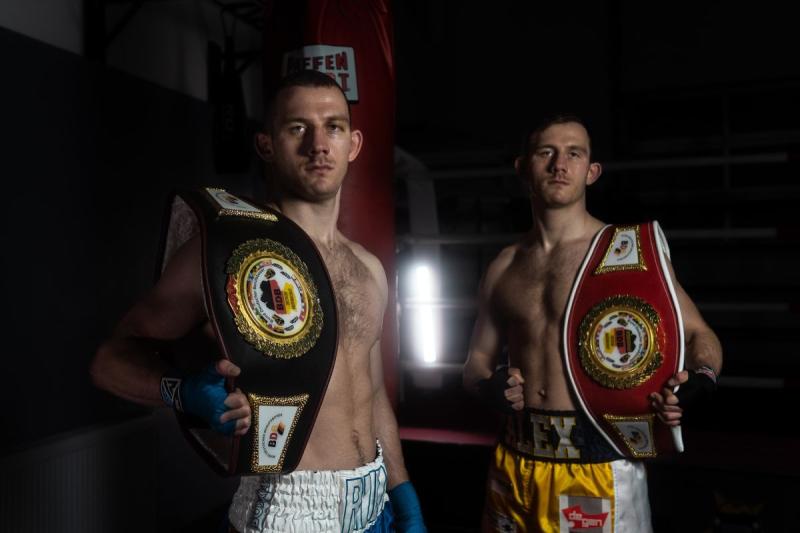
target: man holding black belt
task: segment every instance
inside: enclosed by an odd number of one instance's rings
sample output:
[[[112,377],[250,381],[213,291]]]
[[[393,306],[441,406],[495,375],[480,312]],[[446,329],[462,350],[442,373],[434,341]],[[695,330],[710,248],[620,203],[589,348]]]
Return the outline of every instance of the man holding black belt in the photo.
[[[522,154],[516,159],[516,170],[529,189],[534,225],[521,241],[504,249],[488,268],[480,287],[478,315],[463,376],[465,388],[507,414],[507,423],[490,467],[483,530],[509,532],[590,530],[640,533],[652,530],[643,461],[635,460],[682,447],[678,429],[683,408],[695,397],[713,391],[722,360],[720,343],[673,275],[665,240],[656,222],[624,227],[606,226],[586,211],[585,190],[601,176],[601,166],[591,160],[590,136],[582,122],[575,116],[556,116],[528,134]],[[508,366],[497,365],[503,345],[508,346]],[[645,404],[638,413],[623,412],[636,402]],[[675,435],[674,444],[662,437]]]
[[[336,355],[320,405],[295,471],[243,476],[228,515],[232,526],[237,532],[288,531],[419,531],[425,531],[418,501],[404,465],[395,418],[384,388],[380,349],[381,328],[387,300],[387,279],[379,260],[359,245],[347,239],[337,229],[341,188],[349,163],[357,158],[362,144],[361,131],[351,129],[349,107],[341,88],[325,74],[304,70],[283,79],[270,103],[264,132],[257,134],[256,147],[271,173],[275,195],[272,211],[300,226],[317,247],[333,288],[338,319]],[[225,357],[203,371],[187,374],[169,366],[152,346],[181,338],[200,328],[211,339],[220,331],[210,320],[208,301],[204,300],[202,263],[205,248],[199,237],[190,238],[172,257],[155,287],[126,314],[110,339],[99,348],[90,372],[99,387],[129,400],[152,406],[167,405],[202,420],[223,435],[245,436],[254,431],[257,404],[239,389],[229,392],[224,382],[247,372]],[[292,274],[282,286],[274,282],[275,267],[252,270],[262,280],[263,294],[254,288],[252,293],[267,303],[253,303],[256,313],[266,305],[271,311],[259,319],[240,320],[242,329],[266,324],[278,347],[286,347],[289,324],[277,315],[303,321],[309,317],[305,312],[288,313],[287,309],[314,305],[305,292],[308,282]],[[293,429],[290,420],[288,428],[278,423],[272,436],[277,439]],[[232,309],[250,293],[228,293]],[[220,205],[236,205],[237,198],[219,196]]]

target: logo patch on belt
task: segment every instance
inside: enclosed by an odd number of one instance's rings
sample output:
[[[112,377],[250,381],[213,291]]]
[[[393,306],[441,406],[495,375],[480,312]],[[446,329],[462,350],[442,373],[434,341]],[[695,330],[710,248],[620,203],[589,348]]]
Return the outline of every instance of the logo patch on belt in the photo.
[[[628,416],[620,416],[605,414],[604,417],[612,426],[625,443],[633,457],[640,458],[656,456],[656,452],[653,433],[654,415]]]
[[[590,310],[581,322],[579,347],[581,363],[584,369],[595,381],[609,388],[626,389],[636,387],[651,377],[662,363],[662,357],[658,349],[657,331],[660,319],[656,311],[645,301],[634,296],[618,295],[604,299]]]
[[[301,356],[314,346],[322,329],[323,318],[316,288],[304,262],[286,246],[269,239],[248,240],[236,248],[228,261],[226,271],[228,278],[226,287],[228,303],[233,312],[238,330],[248,342],[266,355],[281,358],[292,358]]]
[[[219,207],[218,216],[234,216],[254,218],[272,222],[277,222],[277,218],[273,213],[266,212],[223,189],[215,188],[205,188],[206,193],[212,198]]]
[[[600,274],[625,270],[646,271],[647,267],[642,256],[640,231],[638,224],[637,226],[617,227],[602,261],[593,274]]]
[[[308,394],[304,394],[287,397],[267,397],[250,393],[248,397],[253,415],[254,443],[251,461],[251,468],[253,472],[264,473],[271,473],[280,472],[286,455],[286,447],[292,438],[297,421],[308,400]]]

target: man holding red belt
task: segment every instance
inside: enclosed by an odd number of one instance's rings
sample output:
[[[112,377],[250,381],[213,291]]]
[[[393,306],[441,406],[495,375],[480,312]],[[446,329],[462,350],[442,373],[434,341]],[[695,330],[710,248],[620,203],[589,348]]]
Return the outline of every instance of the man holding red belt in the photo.
[[[656,436],[679,426],[683,409],[699,396],[713,392],[722,361],[721,345],[675,277],[668,259],[667,245],[656,223],[617,229],[609,240],[611,229],[586,211],[585,189],[601,176],[601,164],[592,161],[589,134],[579,118],[558,115],[528,135],[523,152],[515,162],[516,171],[529,188],[534,225],[522,240],[504,249],[490,265],[480,287],[478,315],[463,376],[466,388],[509,415],[490,468],[483,528],[487,531],[569,531],[575,528],[596,528],[600,531],[651,532],[650,514],[644,465],[635,459],[658,453]],[[569,316],[594,282],[600,291],[616,277],[616,286],[634,289],[639,276],[659,276],[649,279],[663,288],[663,306],[656,310],[634,292],[605,297],[582,316]],[[591,387],[598,387],[611,396],[631,391],[648,411],[636,416],[599,412],[592,406]],[[504,344],[508,347],[509,365],[497,366]],[[671,345],[675,354],[666,353]]]

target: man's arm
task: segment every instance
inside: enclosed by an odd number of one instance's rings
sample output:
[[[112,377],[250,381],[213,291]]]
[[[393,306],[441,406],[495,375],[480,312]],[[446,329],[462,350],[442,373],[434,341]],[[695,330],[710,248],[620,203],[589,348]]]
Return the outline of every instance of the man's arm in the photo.
[[[395,531],[406,533],[425,533],[426,531],[418,497],[410,481],[404,462],[396,418],[386,393],[379,336],[369,351],[370,378],[372,385],[372,422],[373,430],[380,443],[387,472],[387,488],[394,515]],[[385,311],[388,299],[388,289],[385,272],[379,260],[360,246],[354,246],[353,250],[368,268],[379,287],[381,298],[381,309]]]
[[[426,530],[419,500],[408,475],[404,462],[396,418],[389,402],[384,383],[379,339],[370,350],[370,369],[373,388],[373,400],[372,410],[373,428],[382,447],[383,457],[387,471],[387,488],[395,518],[395,530],[399,532],[414,533],[424,533]]]
[[[479,391],[479,383],[483,380],[490,378],[495,370],[497,358],[501,347],[500,333],[492,315],[490,307],[491,281],[487,275],[481,283],[478,300],[478,312],[469,347],[467,359],[464,366],[463,375],[463,384],[466,390],[477,395]]]
[[[480,286],[478,300],[478,313],[472,335],[467,358],[463,371],[463,385],[467,391],[479,397],[490,405],[505,411],[510,409],[517,410],[524,408],[523,387],[524,380],[518,368],[502,368],[496,371],[497,361],[503,342],[500,328],[497,323],[495,313],[492,307],[491,296],[494,286],[510,259],[510,250],[507,249],[491,264]]]
[[[201,282],[199,238],[195,237],[186,243],[171,260],[157,284],[138,302],[125,315],[108,340],[101,344],[90,366],[90,374],[96,386],[122,398],[147,406],[165,406],[161,391],[161,379],[172,370],[159,353],[159,347],[170,341],[179,339],[195,328],[206,322]],[[231,420],[236,420],[236,434],[243,434],[249,428],[250,418],[249,405],[244,395],[239,391],[224,396],[224,407],[229,408],[218,421],[223,424]],[[216,363],[215,371],[224,378],[237,376],[240,370],[228,360],[222,359]]]
[[[677,373],[668,381],[661,394],[653,393],[650,397],[661,421],[673,426],[679,425],[683,410],[691,401],[700,396],[708,396],[716,386],[716,378],[722,370],[722,348],[718,338],[705,321],[694,303],[678,282],[671,264],[668,262],[669,272],[676,292],[684,326],[685,346],[685,370]],[[677,394],[672,392],[676,386],[680,386]],[[685,398],[681,405],[680,397]]]
[[[388,488],[391,489],[409,479],[408,473],[405,467],[396,419],[386,392],[382,367],[381,347],[378,339],[370,351],[370,370],[373,387],[372,402],[372,418],[374,430],[382,448],[387,471],[387,480]]]
[[[695,370],[704,366],[710,367],[718,375],[722,370],[722,348],[718,338],[702,317],[695,304],[680,285],[675,280],[674,282],[683,318],[686,345],[685,356],[685,367],[690,370]]]
[[[160,379],[169,368],[158,352],[159,346],[168,341],[179,339],[201,323],[205,317],[201,290],[200,255],[200,238],[193,238],[184,245],[171,260],[157,284],[129,310],[114,330],[110,339],[101,344],[91,365],[90,372],[95,385],[127,400],[150,406],[163,405],[160,393]]]
[[[375,434],[381,444],[388,477],[387,481],[389,490],[409,479],[404,463],[396,419],[386,392],[383,372],[382,357],[380,346],[381,339],[379,335],[369,352],[370,377],[372,386],[372,423]],[[378,285],[381,297],[381,320],[388,302],[388,286],[383,266],[377,258],[359,246],[354,246],[353,250],[367,267],[375,281]]]

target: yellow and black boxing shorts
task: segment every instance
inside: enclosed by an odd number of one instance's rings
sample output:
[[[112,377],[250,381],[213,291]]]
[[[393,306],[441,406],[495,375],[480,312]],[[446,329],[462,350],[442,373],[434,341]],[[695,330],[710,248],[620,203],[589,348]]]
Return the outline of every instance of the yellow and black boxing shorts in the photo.
[[[570,411],[551,411],[528,409],[508,417],[505,431],[495,450],[493,461],[489,470],[486,504],[483,521],[483,531],[564,533],[573,532],[620,533],[646,533],[652,531],[644,464],[621,458],[597,431],[582,413]]]

